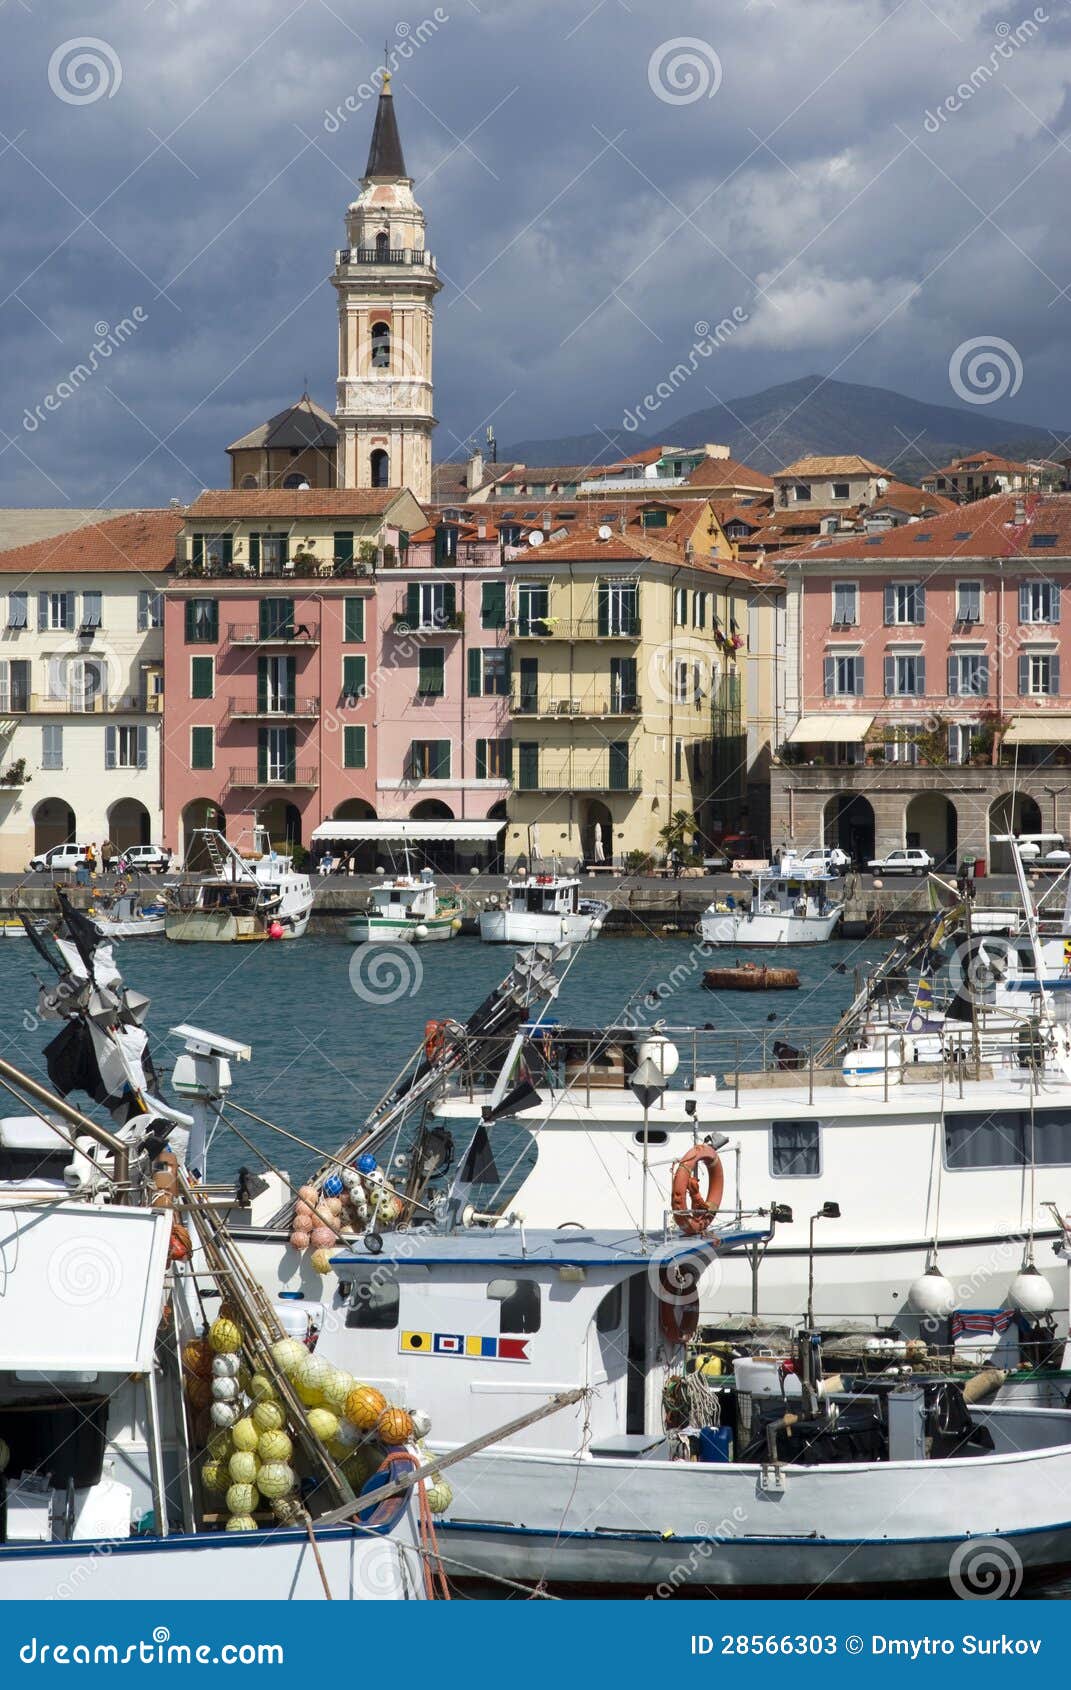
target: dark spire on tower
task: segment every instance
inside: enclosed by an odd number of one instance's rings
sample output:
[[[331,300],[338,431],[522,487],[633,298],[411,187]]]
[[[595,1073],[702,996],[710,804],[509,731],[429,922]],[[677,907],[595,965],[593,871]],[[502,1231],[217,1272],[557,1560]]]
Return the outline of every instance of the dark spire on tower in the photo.
[[[390,73],[385,75],[378,103],[364,179],[406,179],[407,175],[397,124],[391,89]]]

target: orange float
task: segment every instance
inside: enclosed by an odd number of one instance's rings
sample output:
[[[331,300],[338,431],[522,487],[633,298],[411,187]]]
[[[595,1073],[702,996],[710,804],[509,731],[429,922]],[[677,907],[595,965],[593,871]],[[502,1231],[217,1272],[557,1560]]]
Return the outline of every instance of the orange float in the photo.
[[[375,1429],[382,1415],[388,1406],[386,1399],[380,1391],[368,1385],[358,1385],[348,1393],[345,1402],[345,1417],[361,1431],[370,1432]]]
[[[716,1215],[724,1190],[724,1171],[720,1157],[712,1147],[702,1144],[692,1147],[675,1165],[672,1179],[671,1196],[673,1215],[679,1230],[688,1235],[699,1235],[708,1230]],[[706,1193],[701,1192],[698,1175],[700,1168],[706,1172]]]

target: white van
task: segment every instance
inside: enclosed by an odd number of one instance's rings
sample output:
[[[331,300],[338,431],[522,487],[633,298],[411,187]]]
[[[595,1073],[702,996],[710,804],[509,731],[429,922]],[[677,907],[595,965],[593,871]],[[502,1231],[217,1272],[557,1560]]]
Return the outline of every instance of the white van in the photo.
[[[54,847],[42,854],[31,858],[27,873],[49,872],[54,873],[72,871],[85,864],[88,846],[68,842]]]

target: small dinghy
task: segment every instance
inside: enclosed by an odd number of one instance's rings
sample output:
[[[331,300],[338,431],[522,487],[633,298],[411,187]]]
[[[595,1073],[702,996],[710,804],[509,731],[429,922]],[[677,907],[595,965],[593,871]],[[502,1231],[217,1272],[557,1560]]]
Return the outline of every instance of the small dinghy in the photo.
[[[709,990],[760,991],[798,989],[800,982],[799,973],[793,968],[746,963],[734,966],[713,968],[704,972],[702,985]]]

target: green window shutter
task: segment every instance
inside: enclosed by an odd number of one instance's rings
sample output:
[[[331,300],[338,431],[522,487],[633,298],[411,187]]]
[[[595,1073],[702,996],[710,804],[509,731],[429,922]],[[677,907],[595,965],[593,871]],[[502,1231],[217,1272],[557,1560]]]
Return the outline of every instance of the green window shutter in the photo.
[[[192,563],[195,568],[202,568],[204,563],[204,539],[202,535],[196,534],[192,538]]]
[[[474,697],[482,696],[483,684],[483,657],[482,650],[478,648],[470,648],[468,652],[468,695]]]
[[[456,587],[453,582],[444,583],[444,614],[447,627],[455,620],[457,614],[456,605]]]
[[[352,564],[354,556],[354,535],[352,531],[342,532],[336,531],[333,538],[334,548],[334,560],[336,564]]]
[[[363,643],[365,636],[365,604],[363,598],[347,598],[344,602],[344,642],[349,643]],[[352,544],[352,534],[350,538]]]
[[[117,767],[117,729],[114,725],[106,726],[105,761],[106,768],[113,769]]]
[[[194,601],[187,600],[185,606],[185,638],[187,643],[192,643],[198,639],[196,621],[196,607]]]
[[[191,768],[196,769],[211,769],[213,765],[213,729],[209,727],[193,727],[191,731]]]
[[[343,730],[344,767],[364,769],[366,765],[366,731],[364,725],[358,726],[345,726]]]
[[[451,742],[447,740],[431,741],[432,760],[431,778],[443,780],[449,780],[451,772]]]
[[[257,778],[262,783],[266,782],[268,767],[268,732],[267,728],[260,728],[258,733]]]
[[[539,747],[537,742],[521,742],[518,747],[518,789],[523,790],[532,790],[538,787],[538,769]]]
[[[487,778],[487,740],[479,737],[476,742],[476,753],[475,776],[479,781]]]
[[[506,624],[506,588],[504,582],[484,582],[482,589],[481,621],[483,629],[503,629]]]
[[[424,695],[443,696],[445,689],[444,650],[439,647],[426,647],[419,652],[419,670],[418,691]]]
[[[420,618],[420,591],[419,584],[415,582],[408,584],[406,591],[406,604],[405,619],[411,629],[419,626]]]
[[[296,657],[288,656],[284,661],[284,707],[289,711],[294,711],[296,704]]]
[[[598,632],[600,636],[606,636],[609,632],[609,590],[607,584],[599,582],[597,590],[597,604]]]
[[[214,686],[214,663],[211,657],[193,657],[191,661],[191,698],[196,699],[208,699],[213,696]]]
[[[628,742],[612,742],[609,746],[609,789],[614,790],[627,790],[629,774],[629,751]]]
[[[260,533],[251,533],[249,537],[249,563],[252,570],[258,571],[260,563]]]
[[[264,712],[267,708],[267,657],[259,656],[257,662],[257,712]]]
[[[222,562],[223,566],[228,568],[232,566],[233,560],[233,535],[227,534],[222,537]]]
[[[347,697],[361,698],[365,692],[367,672],[367,662],[364,655],[346,654],[343,658],[343,694]]]
[[[206,639],[214,643],[219,641],[219,609],[217,601],[213,600],[209,604],[207,620],[207,630]]]

